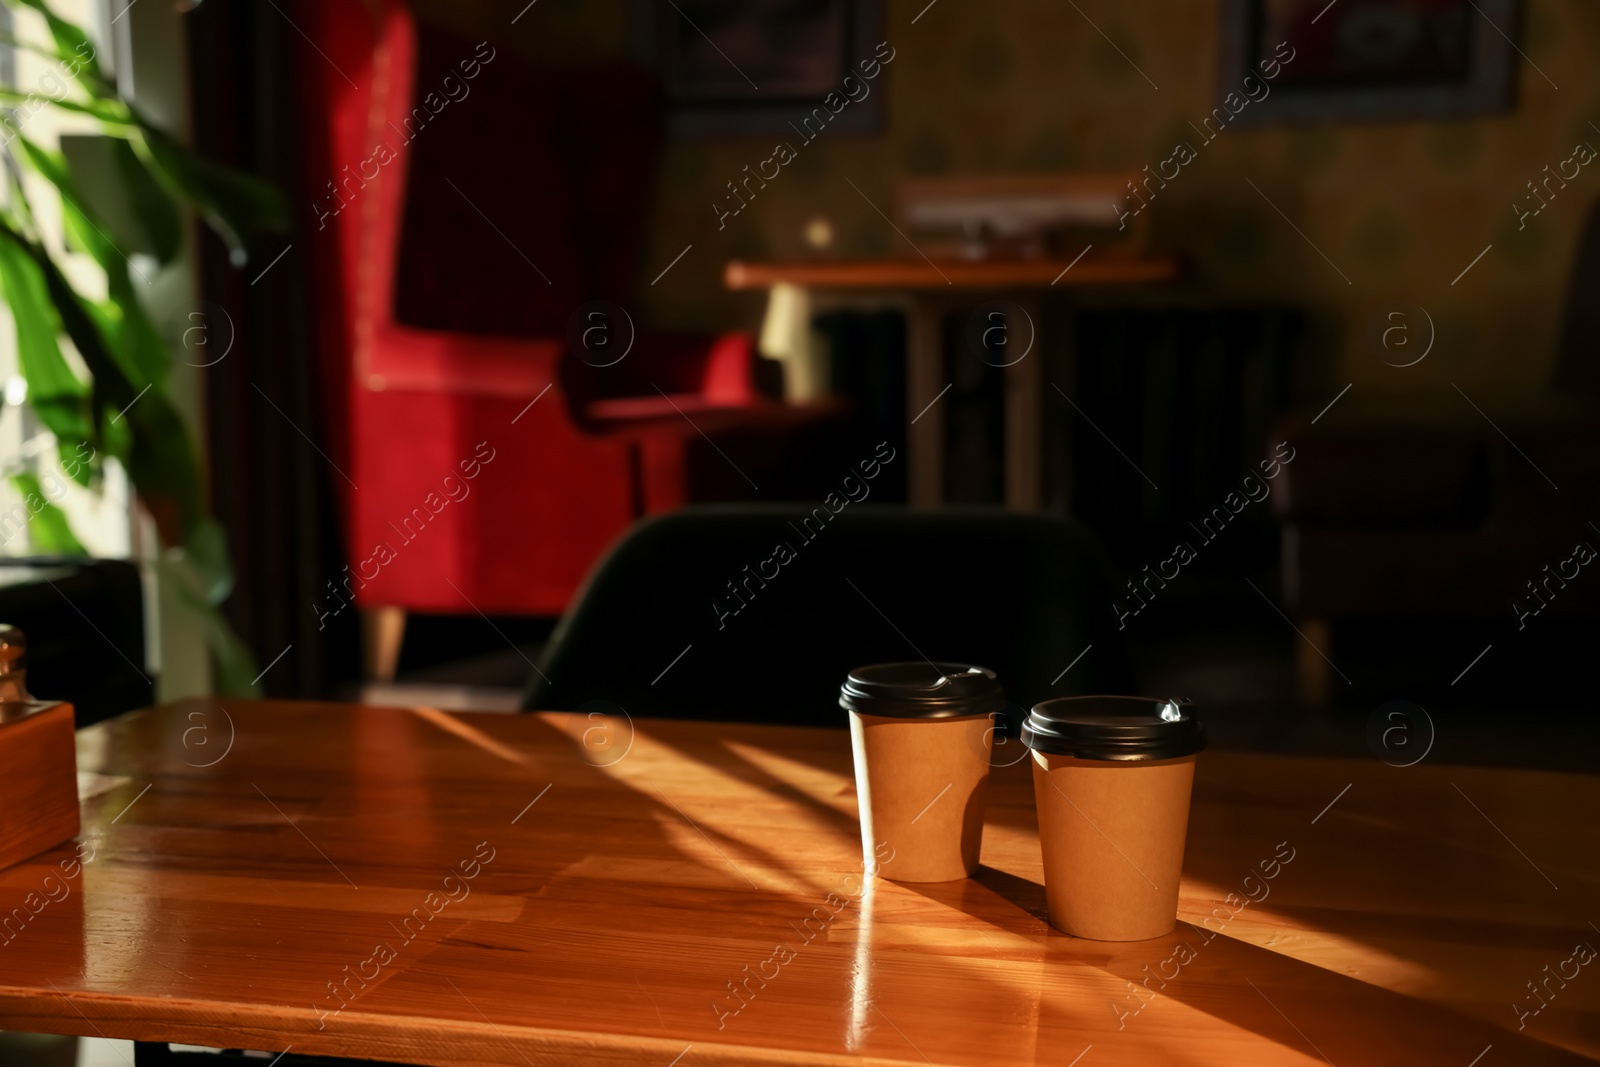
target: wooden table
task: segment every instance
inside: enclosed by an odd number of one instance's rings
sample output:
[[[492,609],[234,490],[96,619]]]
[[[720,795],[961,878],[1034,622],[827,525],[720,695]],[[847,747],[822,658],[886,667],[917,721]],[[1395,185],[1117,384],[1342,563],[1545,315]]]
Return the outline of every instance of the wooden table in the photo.
[[[1036,511],[1042,503],[1043,449],[1041,398],[1046,385],[1038,337],[1042,294],[1049,289],[1142,285],[1171,280],[1180,275],[1181,262],[1177,257],[1087,256],[1077,260],[953,260],[899,259],[827,262],[756,263],[732,261],[725,267],[725,284],[732,289],[769,289],[782,285],[822,290],[893,294],[907,312],[907,431],[910,501],[918,505],[934,505],[942,501],[944,420],[938,400],[951,383],[943,361],[943,315],[960,303],[972,304],[974,292],[1005,298],[1020,314],[1007,316],[1007,333],[1024,338],[1032,353],[1005,367],[1005,501],[1013,510]],[[1028,320],[1024,331],[1013,317]]]
[[[1583,942],[1600,947],[1599,780],[1583,776],[1209,752],[1200,761],[1180,915],[1195,925],[1214,913],[1212,940],[1187,924],[1151,943],[1109,944],[1072,939],[1046,927],[1028,764],[999,769],[978,878],[941,885],[862,884],[848,738],[844,731],[643,721],[636,726],[576,715],[474,715],[319,704],[195,701],[134,714],[80,733],[80,770],[115,779],[84,802],[83,865],[71,876],[72,848],[0,872],[0,902],[13,924],[0,945],[0,1028],[449,1064],[539,1065],[881,1064],[1194,1065],[1519,1065],[1571,1063],[1600,1053],[1600,962],[1578,970],[1519,1034],[1512,1006]],[[1293,853],[1265,881],[1259,865]],[[1154,994],[1132,992],[1149,973]]]

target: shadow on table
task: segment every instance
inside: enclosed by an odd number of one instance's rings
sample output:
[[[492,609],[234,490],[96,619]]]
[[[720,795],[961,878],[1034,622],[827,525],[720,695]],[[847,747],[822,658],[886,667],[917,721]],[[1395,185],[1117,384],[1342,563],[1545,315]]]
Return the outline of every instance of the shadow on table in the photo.
[[[1136,985],[1107,1007],[1131,1033],[1148,1024],[1156,1027],[1167,997],[1296,1050],[1340,1064],[1359,1063],[1379,1067],[1437,1063],[1465,1067],[1492,1045],[1499,1061],[1527,1065],[1587,1063],[1592,1060],[1442,1005],[1393,991],[1222,934],[1210,940],[1184,922],[1167,938],[1118,946],[1095,945],[1093,951],[1113,950],[1105,969]],[[1060,935],[1061,947],[1051,946],[1050,957],[1071,957],[1082,951],[1083,942]],[[1329,1017],[1328,1005],[1339,1004],[1338,1019]],[[1192,953],[1177,953],[1180,944]]]
[[[1012,921],[995,923],[1007,932],[1035,942],[1045,965],[1088,965],[1111,977],[1105,1015],[1133,1038],[1143,1034],[1160,1039],[1181,1023],[1158,1017],[1171,1012],[1169,998],[1286,1047],[1337,1064],[1357,1063],[1379,1067],[1438,1063],[1464,1067],[1492,1044],[1503,1062],[1531,1065],[1593,1062],[1582,1056],[1442,1005],[1394,991],[1221,934],[1212,934],[1181,921],[1171,934],[1151,941],[1112,943],[1069,937],[1045,926],[1044,886],[985,866],[968,881],[903,886],[957,910],[976,912],[977,897],[996,894],[1013,904]],[[1082,1030],[1082,1000],[1054,1005],[1048,997],[1041,1000],[1040,1032]],[[1329,1005],[1338,1005],[1337,1021],[1329,1015]],[[994,907],[980,909],[994,922]]]
[[[1335,1064],[1404,1065],[1440,1063],[1464,1067],[1490,1043],[1520,1064],[1579,1063],[1580,1057],[1511,1034],[1480,1020],[1224,936],[1208,941],[1183,922],[1167,937],[1142,942],[1110,943],[1070,937],[1048,928],[1044,918],[1044,888],[1039,883],[986,867],[964,882],[898,885],[926,899],[977,917],[1012,938],[978,937],[987,949],[1017,965],[1038,965],[1036,1028],[1040,1063],[1070,1060],[1077,1049],[1058,1045],[1065,1035],[1074,1035],[1107,1052],[1120,1043],[1173,1064],[1210,1062],[1228,1054],[1226,1030],[1174,1044],[1173,1033],[1190,1028],[1174,1001],[1313,1059],[1326,1058]],[[1187,965],[1174,967],[1175,946],[1186,945]],[[971,973],[972,980],[985,981],[981,967]],[[1053,1042],[1059,1046],[1052,1058],[1043,1052]]]

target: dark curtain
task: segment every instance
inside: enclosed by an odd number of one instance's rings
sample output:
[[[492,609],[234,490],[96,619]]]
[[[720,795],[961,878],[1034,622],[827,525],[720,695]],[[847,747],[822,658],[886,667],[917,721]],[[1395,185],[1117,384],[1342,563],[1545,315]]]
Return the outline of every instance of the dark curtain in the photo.
[[[312,302],[316,297],[308,251],[306,179],[309,139],[303,117],[316,102],[301,100],[297,71],[309,47],[278,6],[236,0],[211,0],[188,14],[194,146],[216,160],[275,182],[290,197],[296,231],[264,241],[243,268],[230,264],[226,245],[202,226],[198,269],[206,328],[211,331],[207,360],[217,359],[232,325],[228,355],[202,371],[213,509],[228,534],[237,585],[224,609],[242,638],[256,653],[261,669],[283,654],[261,679],[266,694],[281,697],[322,697],[358,675],[358,641],[354,612],[344,611],[320,624],[315,605],[326,600],[325,587],[343,573],[332,479],[340,478],[332,464]]]

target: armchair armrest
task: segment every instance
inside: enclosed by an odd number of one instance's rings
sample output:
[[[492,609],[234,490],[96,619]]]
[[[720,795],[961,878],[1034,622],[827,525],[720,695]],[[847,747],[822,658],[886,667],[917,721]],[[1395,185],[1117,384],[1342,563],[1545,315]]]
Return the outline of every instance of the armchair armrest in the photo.
[[[755,381],[753,339],[747,333],[731,332],[718,335],[664,334],[638,336],[629,355],[611,366],[593,367],[573,358],[566,361],[561,375],[580,408],[610,400],[643,397],[659,400],[662,393],[685,399],[696,406],[739,407],[763,400]]]

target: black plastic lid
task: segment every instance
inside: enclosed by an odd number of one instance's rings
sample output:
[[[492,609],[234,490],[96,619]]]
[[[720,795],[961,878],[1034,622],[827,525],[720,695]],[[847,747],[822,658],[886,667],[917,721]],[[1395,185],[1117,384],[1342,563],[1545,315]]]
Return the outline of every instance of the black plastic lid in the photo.
[[[914,718],[948,718],[986,713],[998,709],[1004,699],[1003,690],[994,671],[985,668],[957,663],[916,661],[870,665],[852,670],[841,688],[840,706],[849,711],[880,716]]]
[[[1206,742],[1202,726],[1186,700],[1119,696],[1089,696],[1048,700],[1035,706],[1024,721],[1020,734],[1024,744],[1035,751],[1095,760],[1160,760],[1192,755],[1205,747]]]

